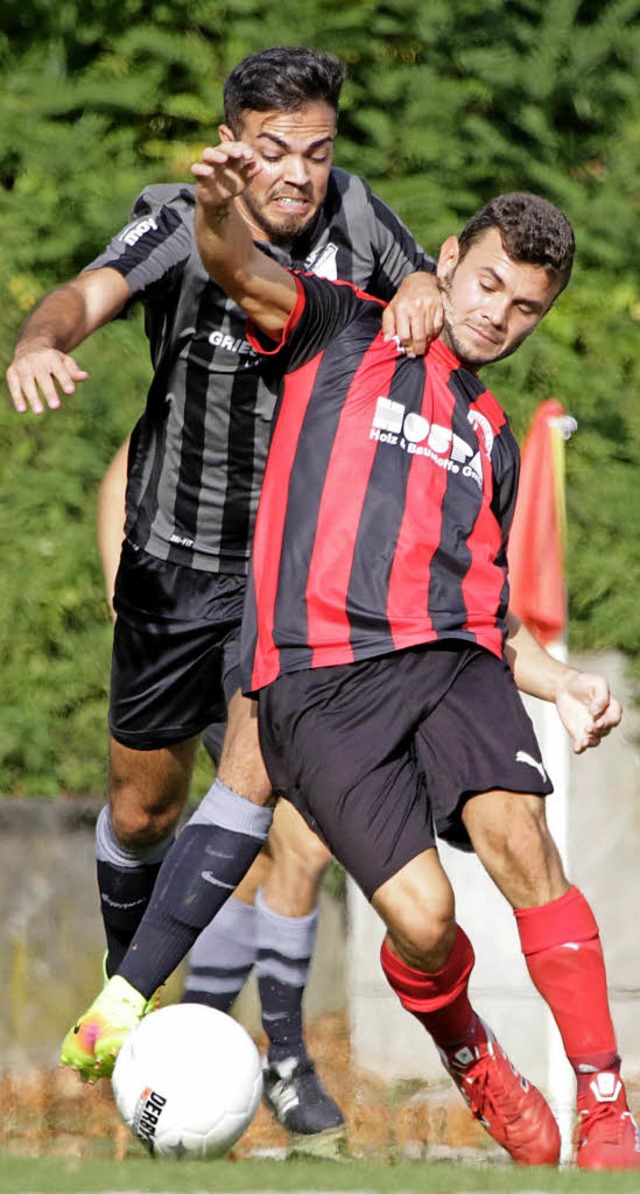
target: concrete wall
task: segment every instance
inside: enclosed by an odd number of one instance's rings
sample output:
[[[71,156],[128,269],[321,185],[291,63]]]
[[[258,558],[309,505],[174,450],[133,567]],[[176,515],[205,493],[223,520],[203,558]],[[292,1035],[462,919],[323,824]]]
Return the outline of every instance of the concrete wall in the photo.
[[[93,834],[100,801],[29,801],[0,801],[0,972],[3,996],[0,1002],[0,1071],[57,1064],[61,1040],[77,1014],[92,1000],[102,984],[101,965],[104,945],[95,878]],[[346,916],[344,906],[323,893],[318,943],[306,996],[306,1010],[310,1016],[345,1009],[345,985]],[[251,979],[238,1002],[237,1016],[251,1032],[258,1032],[260,1025],[256,983]],[[182,976],[178,972],[167,986],[165,997],[168,1002],[179,997]]]

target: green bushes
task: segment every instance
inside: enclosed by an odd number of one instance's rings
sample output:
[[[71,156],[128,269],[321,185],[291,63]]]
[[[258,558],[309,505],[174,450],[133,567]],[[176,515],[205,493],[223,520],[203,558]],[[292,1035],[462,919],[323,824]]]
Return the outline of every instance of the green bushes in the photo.
[[[126,218],[132,196],[148,181],[183,177],[221,118],[221,84],[232,64],[250,50],[292,39],[340,53],[348,64],[337,163],[367,176],[431,251],[489,196],[505,189],[535,189],[561,205],[577,227],[578,266],[569,290],[530,344],[486,375],[522,435],[536,401],[554,393],[580,424],[567,450],[571,639],[573,646],[618,647],[640,657],[640,615],[634,598],[640,576],[638,473],[640,447],[639,281],[640,239],[640,0],[394,0],[281,0],[276,6],[253,0],[98,3],[39,0],[28,7],[6,0],[0,42],[0,288],[0,350],[7,363],[20,322],[45,291],[82,267]],[[101,790],[104,778],[110,627],[94,541],[96,491],[105,465],[141,410],[150,371],[141,323],[135,319],[101,331],[76,354],[92,375],[59,412],[19,417],[5,403],[0,411],[0,541],[2,545],[0,652],[3,681],[0,702],[0,791],[8,794],[49,795]]]

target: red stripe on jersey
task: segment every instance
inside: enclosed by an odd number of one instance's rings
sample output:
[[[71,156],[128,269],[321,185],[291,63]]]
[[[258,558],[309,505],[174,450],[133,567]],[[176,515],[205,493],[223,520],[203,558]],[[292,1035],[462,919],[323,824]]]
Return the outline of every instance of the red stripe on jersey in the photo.
[[[258,620],[252,687],[257,689],[273,681],[280,673],[279,649],[275,643],[273,634],[280,565],[291,474],[301,431],[317,373],[323,354],[319,353],[313,359],[290,376],[285,376],[282,403],[287,405],[287,419],[277,419],[268,458],[256,522],[253,569]],[[288,390],[295,390],[295,394],[289,395]]]
[[[487,450],[481,452],[484,500],[474,527],[467,540],[467,546],[471,555],[471,564],[462,582],[462,590],[465,607],[469,614],[464,628],[475,634],[478,644],[496,654],[500,654],[502,639],[500,630],[487,624],[487,610],[498,611],[505,580],[504,570],[495,562],[502,544],[502,531],[490,508],[493,494],[493,474],[489,457],[490,445],[484,445]],[[492,394],[486,390],[477,401],[470,404],[470,411],[476,410],[485,416],[491,425],[493,433],[497,433],[506,421],[504,412]],[[484,437],[481,429],[477,428],[479,442],[482,446]]]
[[[306,306],[306,294],[300,281],[294,276],[297,293],[294,303],[285,323],[277,339],[262,332],[251,318],[247,319],[246,329],[247,342],[263,356],[267,357],[278,353],[287,340],[291,331],[297,323]]]
[[[398,358],[390,355],[381,330],[371,344],[353,377],[339,420],[324,481],[306,590],[309,643],[314,647],[312,666],[326,666],[354,661],[350,642],[351,627],[347,609],[348,590],[358,529],[378,443],[370,434],[377,397],[387,394],[393,378]],[[371,393],[371,370],[376,370],[377,396]]]
[[[397,649],[435,636],[428,610],[431,561],[440,544],[442,529],[442,508],[449,474],[447,470],[416,454],[412,461],[407,483],[405,506],[389,581],[386,613]],[[432,377],[427,361],[426,381],[421,409],[422,416],[428,421],[450,426],[455,400],[453,393],[444,387],[439,376]]]

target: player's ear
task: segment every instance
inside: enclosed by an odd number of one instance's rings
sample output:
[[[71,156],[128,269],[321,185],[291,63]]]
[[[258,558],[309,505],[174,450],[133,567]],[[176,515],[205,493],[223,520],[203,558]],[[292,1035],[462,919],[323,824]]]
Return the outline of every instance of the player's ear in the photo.
[[[440,280],[446,280],[454,271],[459,259],[459,242],[457,237],[452,235],[445,240],[441,247],[437,265],[436,274]]]
[[[221,141],[224,142],[236,141],[237,139],[230,128],[226,124],[221,124],[218,128],[218,133]]]

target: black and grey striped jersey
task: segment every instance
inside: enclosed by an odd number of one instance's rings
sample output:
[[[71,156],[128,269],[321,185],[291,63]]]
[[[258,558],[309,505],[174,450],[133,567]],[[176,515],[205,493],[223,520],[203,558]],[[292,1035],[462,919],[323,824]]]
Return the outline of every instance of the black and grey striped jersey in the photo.
[[[186,185],[154,185],[144,190],[134,203],[131,222],[112,239],[107,249],[86,268],[113,267],[126,278],[133,299],[143,302],[154,373],[144,413],[132,434],[127,495],[127,536],[133,544],[160,558],[211,572],[246,573],[276,394],[273,381],[246,338],[244,314],[203,270],[194,236],[194,187]],[[260,244],[284,265],[304,268],[329,279],[344,279],[388,301],[404,277],[417,269],[434,267],[397,216],[357,177],[333,168],[325,201],[310,229],[286,247]]]

